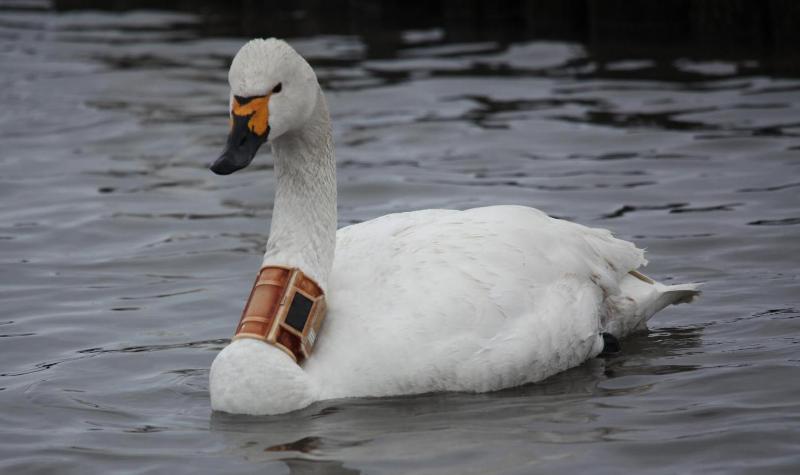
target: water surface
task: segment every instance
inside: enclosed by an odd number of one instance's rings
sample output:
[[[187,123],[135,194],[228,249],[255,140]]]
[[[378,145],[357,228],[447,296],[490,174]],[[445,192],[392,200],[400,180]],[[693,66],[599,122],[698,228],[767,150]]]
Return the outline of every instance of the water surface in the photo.
[[[54,13],[33,2],[0,11],[0,302],[0,470],[4,473],[422,473],[796,473],[800,464],[800,261],[800,80],[767,76],[756,59],[714,61],[643,59],[601,61],[577,43],[526,41],[514,43],[446,43],[436,31],[407,31],[401,48],[387,56],[368,54],[369,42],[352,36],[313,36],[291,42],[315,67],[331,104],[337,146],[341,226],[393,212],[436,207],[463,208],[502,203],[536,206],[556,216],[607,229],[648,249],[650,275],[669,282],[706,281],[703,300],[658,314],[649,333],[626,339],[621,356],[594,360],[540,383],[489,394],[439,394],[396,398],[323,401],[297,413],[271,418],[247,418],[211,413],[208,396],[208,367],[233,331],[266,241],[275,183],[269,153],[261,153],[250,168],[229,177],[215,177],[205,167],[222,149],[227,129],[227,65],[245,38],[203,37],[193,15],[147,11],[116,14],[93,12]]]

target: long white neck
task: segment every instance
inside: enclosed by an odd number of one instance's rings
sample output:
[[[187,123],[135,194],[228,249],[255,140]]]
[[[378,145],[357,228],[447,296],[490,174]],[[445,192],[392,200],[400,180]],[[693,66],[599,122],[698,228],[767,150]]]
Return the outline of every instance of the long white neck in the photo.
[[[311,118],[302,129],[284,134],[272,142],[277,184],[276,194],[269,237],[262,265],[280,265],[297,267],[317,281],[325,292],[333,261],[336,239],[337,217],[337,196],[336,167],[330,118],[325,98],[320,88],[316,106]]]

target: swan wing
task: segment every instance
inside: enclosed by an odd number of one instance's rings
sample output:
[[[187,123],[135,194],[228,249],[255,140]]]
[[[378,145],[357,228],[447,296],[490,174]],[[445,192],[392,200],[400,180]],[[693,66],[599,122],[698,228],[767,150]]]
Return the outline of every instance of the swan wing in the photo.
[[[306,364],[306,370],[320,385],[321,397],[374,396],[445,390],[485,391],[538,380],[578,364],[602,350],[600,333],[606,296],[619,292],[619,283],[627,273],[645,263],[642,250],[603,231],[552,218],[536,209],[518,206],[495,206],[468,210],[427,210],[389,215],[341,229],[337,235],[336,255],[329,285],[329,313],[314,356]]]

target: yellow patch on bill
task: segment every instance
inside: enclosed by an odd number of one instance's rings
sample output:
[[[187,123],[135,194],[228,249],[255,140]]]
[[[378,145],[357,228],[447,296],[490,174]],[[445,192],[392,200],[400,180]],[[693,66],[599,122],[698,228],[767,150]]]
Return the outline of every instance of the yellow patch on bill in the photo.
[[[244,105],[240,104],[234,96],[233,103],[232,114],[237,116],[244,117],[250,116],[248,123],[249,130],[260,136],[265,134],[267,129],[269,117],[268,103],[269,95],[260,97],[256,97],[252,99]]]

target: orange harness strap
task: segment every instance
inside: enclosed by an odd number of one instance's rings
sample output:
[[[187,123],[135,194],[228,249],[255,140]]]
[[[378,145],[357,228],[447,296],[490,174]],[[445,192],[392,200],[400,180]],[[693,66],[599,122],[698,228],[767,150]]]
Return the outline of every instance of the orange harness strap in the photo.
[[[325,317],[326,307],[324,293],[317,283],[297,268],[278,266],[265,266],[260,270],[252,289],[233,339],[252,338],[274,345],[288,354],[299,364],[309,357],[321,326]]]

